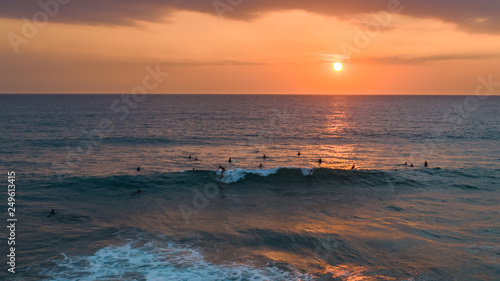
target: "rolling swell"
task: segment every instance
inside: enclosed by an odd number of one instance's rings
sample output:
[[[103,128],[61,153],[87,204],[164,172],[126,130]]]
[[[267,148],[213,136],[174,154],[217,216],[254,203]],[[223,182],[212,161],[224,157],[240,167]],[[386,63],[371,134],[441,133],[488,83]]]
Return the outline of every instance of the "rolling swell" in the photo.
[[[226,171],[224,177],[219,181],[230,184],[246,184],[255,183],[262,184],[267,183],[277,185],[303,183],[307,183],[324,184],[328,186],[333,185],[347,187],[377,187],[397,184],[418,185],[419,183],[414,180],[401,178],[391,172],[372,170],[348,170],[321,168],[310,169],[289,167],[291,168],[278,168],[266,170],[249,170],[239,169]]]
[[[191,185],[208,184],[217,182],[228,185],[244,185],[261,184],[265,183],[273,185],[283,185],[295,183],[308,183],[312,182],[345,186],[370,187],[378,187],[388,185],[395,185],[418,186],[423,184],[415,180],[397,174],[392,172],[372,170],[360,170],[354,171],[323,168],[315,169],[307,169],[290,167],[288,168],[278,168],[262,170],[251,170],[243,169],[227,170],[221,179],[220,171],[199,170],[167,173],[158,173],[130,175],[119,175],[104,177],[71,177],[65,178],[61,183],[57,183],[50,184],[47,188],[65,185],[70,185],[74,187],[84,182],[83,186],[92,186],[96,188],[116,190],[126,187],[135,188],[147,187],[152,188],[171,188],[182,184]]]
[[[40,183],[43,188],[49,188],[70,186],[76,190],[83,192],[90,189],[107,190],[113,191],[120,190],[133,190],[142,189],[165,191],[181,191],[201,185],[214,184],[222,185],[226,187],[271,188],[285,189],[292,186],[307,186],[314,184],[315,189],[344,188],[355,189],[359,188],[382,189],[413,189],[417,188],[432,189],[436,188],[482,190],[494,189],[494,182],[497,177],[486,178],[483,174],[488,174],[487,170],[480,174],[476,174],[472,171],[459,171],[439,169],[367,170],[348,170],[321,168],[310,169],[291,167],[281,167],[270,169],[242,169],[226,170],[222,179],[220,171],[200,170],[179,172],[119,175],[104,177],[69,177],[60,182],[55,182],[50,184]],[[483,184],[471,184],[463,180],[465,179],[473,180],[482,177]]]

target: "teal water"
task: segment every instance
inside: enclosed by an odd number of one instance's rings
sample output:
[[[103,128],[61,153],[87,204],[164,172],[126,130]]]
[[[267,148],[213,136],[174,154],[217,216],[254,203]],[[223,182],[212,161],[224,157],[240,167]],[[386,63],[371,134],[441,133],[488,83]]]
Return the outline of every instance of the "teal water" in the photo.
[[[490,97],[471,106],[460,96],[280,96],[168,95],[148,96],[143,100],[111,95],[0,95],[0,166],[3,171],[16,171],[16,213],[18,217],[17,274],[7,273],[7,264],[0,274],[9,280],[497,280],[500,276],[499,203],[500,163],[500,97]],[[6,232],[2,232],[1,252],[7,253]],[[224,174],[216,170],[219,165],[226,167]],[[53,208],[57,215],[46,217]]]

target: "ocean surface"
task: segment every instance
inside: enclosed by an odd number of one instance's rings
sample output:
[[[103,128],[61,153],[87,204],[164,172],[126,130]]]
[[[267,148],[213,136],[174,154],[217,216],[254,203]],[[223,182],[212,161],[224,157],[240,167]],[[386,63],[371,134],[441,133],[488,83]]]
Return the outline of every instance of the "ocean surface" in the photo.
[[[0,232],[1,280],[384,280],[500,280],[500,97],[428,96],[320,96],[154,95],[138,97],[114,95],[0,95],[0,166],[4,191],[0,197],[5,220]],[[8,272],[7,174],[10,170],[16,172],[16,274]],[[221,164],[226,171],[216,170]],[[57,214],[48,216],[53,208]]]

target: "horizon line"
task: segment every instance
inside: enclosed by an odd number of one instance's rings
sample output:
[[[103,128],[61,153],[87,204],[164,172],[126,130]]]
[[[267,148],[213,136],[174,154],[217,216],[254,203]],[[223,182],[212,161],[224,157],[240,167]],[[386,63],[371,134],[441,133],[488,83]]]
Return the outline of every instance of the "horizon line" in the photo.
[[[248,96],[255,95],[284,96],[286,95],[291,96],[470,96],[476,94],[407,94],[375,93],[370,94],[370,93],[363,94],[359,93],[353,94],[344,94],[340,93],[322,94],[315,93],[313,94],[291,93],[149,93],[146,95],[239,95]],[[0,95],[122,95],[124,94],[129,95],[132,93],[120,93],[116,92],[110,93],[63,93],[59,92],[57,93],[0,93]],[[500,94],[492,94],[488,96],[500,96]]]

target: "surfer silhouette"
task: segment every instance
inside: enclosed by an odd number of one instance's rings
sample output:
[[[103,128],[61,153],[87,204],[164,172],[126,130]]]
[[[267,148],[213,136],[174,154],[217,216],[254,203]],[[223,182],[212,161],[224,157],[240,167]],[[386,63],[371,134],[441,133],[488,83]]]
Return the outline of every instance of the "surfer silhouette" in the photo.
[[[137,171],[141,171],[140,165],[138,168],[137,166]]]
[[[263,167],[262,163],[261,165],[260,163],[259,168],[262,169]]]
[[[189,154],[188,159],[192,159],[192,155],[190,155]]]
[[[133,194],[133,196],[138,195],[142,193],[143,192],[139,189],[136,193]]]
[[[232,158],[230,157],[228,161],[228,163],[232,163]]]
[[[354,164],[351,168],[351,170],[357,169],[356,168],[356,166]]]
[[[297,155],[300,156],[301,154],[299,151]]]
[[[426,161],[425,160],[424,167],[428,167],[428,162]]]
[[[56,213],[54,209],[52,209],[51,212],[47,217],[51,217],[52,215],[56,215]]]
[[[220,165],[219,164],[219,168],[216,170],[221,170],[221,175],[220,179],[222,179],[224,175],[223,175],[226,169]]]
[[[322,164],[322,160],[321,157],[318,161],[319,164]]]

